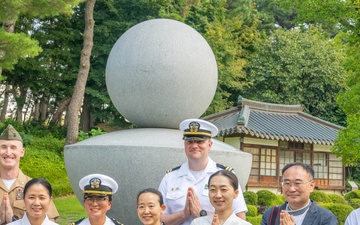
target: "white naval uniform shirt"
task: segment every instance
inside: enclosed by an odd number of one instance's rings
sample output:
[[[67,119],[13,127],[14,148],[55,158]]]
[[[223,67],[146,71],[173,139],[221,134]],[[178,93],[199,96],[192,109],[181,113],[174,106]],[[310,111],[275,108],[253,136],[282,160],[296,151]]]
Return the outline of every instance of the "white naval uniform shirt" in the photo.
[[[83,220],[78,224],[81,225],[91,225],[89,219],[90,218],[87,218]],[[105,222],[103,225],[114,225],[113,221],[109,218],[107,216]]]
[[[27,213],[25,213],[23,217],[20,219],[13,222],[6,224],[9,225],[31,225],[31,224],[27,216]],[[47,215],[46,216],[44,220],[41,225],[58,225],[58,224],[50,220],[49,219]]]
[[[236,216],[234,212],[233,212],[227,220],[221,225],[250,225],[252,224]],[[212,224],[213,219],[214,215],[213,214],[211,215],[197,218],[192,221],[191,225],[208,225]]]
[[[210,158],[209,159],[208,164],[205,169],[196,181],[195,177],[192,174],[189,168],[188,162],[183,163],[180,168],[174,171],[167,173],[163,178],[160,184],[159,189],[163,196],[164,200],[164,203],[167,207],[163,214],[172,214],[179,211],[184,210],[186,201],[188,187],[193,187],[198,197],[200,202],[201,208],[209,212],[214,212],[214,209],[210,202],[208,195],[208,180],[211,175],[217,171],[222,170],[221,168],[217,167],[215,162]],[[240,193],[233,203],[233,209],[235,213],[242,212],[247,212],[247,209],[240,185],[239,186],[239,193]],[[189,225],[194,218],[191,216],[180,225]]]

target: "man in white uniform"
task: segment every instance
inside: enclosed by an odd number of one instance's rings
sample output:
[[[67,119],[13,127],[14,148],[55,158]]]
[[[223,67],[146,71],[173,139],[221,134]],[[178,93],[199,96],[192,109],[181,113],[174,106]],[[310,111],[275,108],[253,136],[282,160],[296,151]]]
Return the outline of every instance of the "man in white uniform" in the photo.
[[[210,176],[217,171],[224,169],[232,171],[233,169],[214,162],[208,155],[212,145],[211,137],[217,136],[218,131],[217,127],[211,123],[200,119],[187,119],[180,123],[180,128],[183,132],[183,138],[185,147],[185,151],[188,161],[180,166],[168,171],[160,183],[159,190],[162,194],[164,199],[164,203],[167,207],[160,219],[167,225],[189,225],[193,219],[214,212],[214,209],[210,203],[208,195],[208,188],[207,184]],[[242,194],[241,188],[239,185],[239,196],[234,200],[233,209],[237,216],[245,220],[246,218],[247,207]]]

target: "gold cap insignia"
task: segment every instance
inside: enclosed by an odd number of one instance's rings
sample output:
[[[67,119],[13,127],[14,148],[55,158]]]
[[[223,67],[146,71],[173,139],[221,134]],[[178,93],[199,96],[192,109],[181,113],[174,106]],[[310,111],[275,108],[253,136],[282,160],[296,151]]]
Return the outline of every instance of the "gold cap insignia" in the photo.
[[[198,132],[200,127],[200,124],[197,122],[193,122],[189,123],[189,131],[192,132]]]
[[[91,188],[99,188],[101,183],[101,180],[98,178],[92,178],[89,183],[90,183]]]

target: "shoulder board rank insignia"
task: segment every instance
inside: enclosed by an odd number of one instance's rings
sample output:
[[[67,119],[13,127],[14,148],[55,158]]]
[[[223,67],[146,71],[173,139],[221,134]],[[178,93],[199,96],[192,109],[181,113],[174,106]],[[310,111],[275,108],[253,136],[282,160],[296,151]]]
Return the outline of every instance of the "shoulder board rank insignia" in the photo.
[[[77,225],[81,223],[85,218],[83,218],[79,220],[78,221],[69,223],[68,225]]]
[[[169,173],[173,171],[177,170],[182,166],[177,166],[177,167],[167,170],[166,173]]]
[[[216,166],[219,168],[232,172],[234,171],[234,169],[230,167],[222,165],[223,164],[216,163]]]
[[[115,219],[116,218],[111,218],[112,222],[116,225],[123,225],[123,224]]]

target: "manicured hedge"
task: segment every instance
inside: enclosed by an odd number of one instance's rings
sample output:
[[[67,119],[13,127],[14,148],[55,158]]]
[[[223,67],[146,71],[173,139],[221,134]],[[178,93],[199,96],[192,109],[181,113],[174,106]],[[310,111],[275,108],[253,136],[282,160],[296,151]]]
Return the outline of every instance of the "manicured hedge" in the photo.
[[[348,192],[344,195],[345,200],[349,201],[354,198],[360,198],[360,190],[356,190]]]
[[[246,220],[252,224],[253,225],[259,225],[261,224],[262,216],[263,215],[259,215],[255,217],[252,217],[248,216],[247,215]]]
[[[258,196],[255,192],[249,191],[244,192],[243,194],[246,204],[248,204],[256,206],[258,203]]]
[[[360,199],[356,198],[352,198],[349,202],[349,206],[350,205],[355,209],[359,208],[360,206]]]
[[[338,224],[340,225],[344,225],[344,223],[347,217],[353,209],[354,208],[349,205],[345,204],[340,204],[329,203],[325,204],[319,204],[320,206],[329,210],[336,216],[338,220]]]
[[[256,206],[255,205],[251,205],[247,204],[248,212],[247,211],[246,216],[254,217],[258,216],[258,210]]]
[[[269,206],[269,207],[274,205],[274,201],[275,203],[277,200],[277,196],[272,192],[268,190],[260,190],[256,193],[258,196],[258,204],[264,206]]]
[[[318,203],[332,203],[332,201],[330,197],[324,192],[316,190],[314,190],[310,195],[310,199]]]
[[[328,194],[329,197],[332,201],[332,203],[346,204],[346,201],[343,196],[342,196],[338,194]]]

